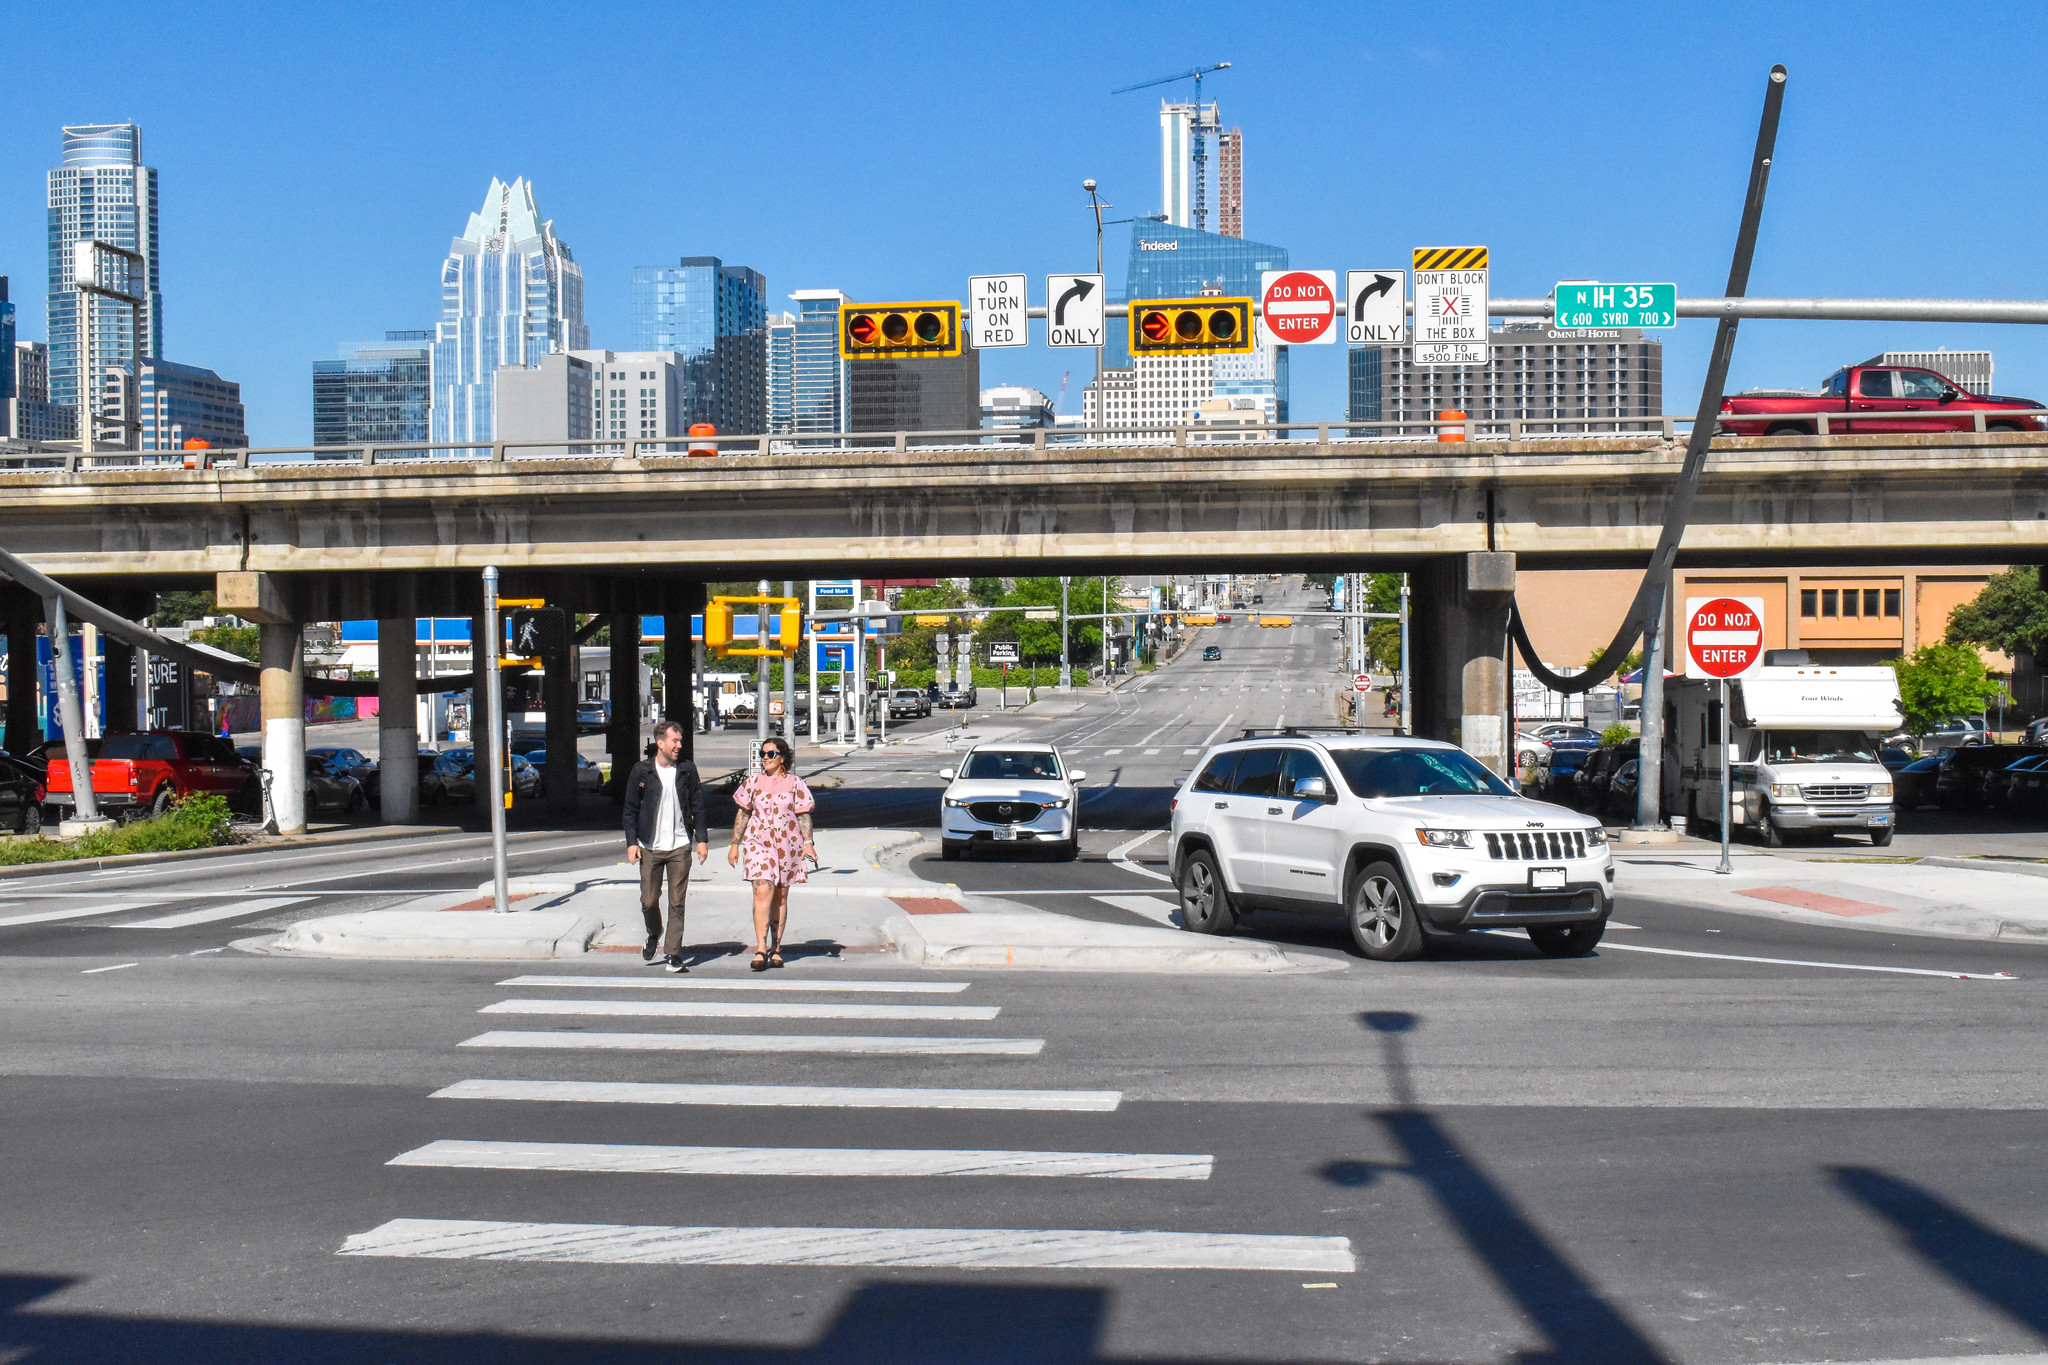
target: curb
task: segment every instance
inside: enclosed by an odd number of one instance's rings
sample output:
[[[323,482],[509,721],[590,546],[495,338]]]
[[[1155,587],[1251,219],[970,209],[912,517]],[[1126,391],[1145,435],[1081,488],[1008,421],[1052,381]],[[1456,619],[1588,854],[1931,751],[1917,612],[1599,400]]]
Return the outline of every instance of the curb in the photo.
[[[258,852],[342,846],[425,835],[470,834],[460,826],[408,826],[380,826],[372,830],[354,830],[335,834],[261,838],[259,842],[223,845],[208,848],[73,859],[0,868],[0,880],[38,877],[136,864],[192,861]],[[538,837],[541,832],[526,832],[510,838]]]
[[[2048,878],[2048,863],[2025,862],[1996,858],[1957,856],[1930,856],[1921,856],[1917,861],[1922,865],[1967,870],[1993,872],[2042,878]]]

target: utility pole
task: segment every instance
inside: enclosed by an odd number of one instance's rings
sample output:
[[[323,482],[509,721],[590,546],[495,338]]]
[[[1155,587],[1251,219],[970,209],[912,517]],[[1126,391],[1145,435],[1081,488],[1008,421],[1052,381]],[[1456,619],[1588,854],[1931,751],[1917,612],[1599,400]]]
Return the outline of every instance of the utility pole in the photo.
[[[499,649],[502,633],[499,614],[498,569],[488,565],[483,574],[485,643],[484,666],[488,671],[486,688],[473,690],[473,695],[487,696],[489,743],[485,752],[490,770],[489,784],[493,859],[493,887],[494,911],[504,913],[509,911],[506,835],[506,736],[502,670],[500,666]]]
[[[757,667],[756,693],[757,727],[756,759],[758,760],[759,747],[769,736],[770,684],[770,661],[766,653],[769,645],[768,610],[766,604],[757,604],[757,647],[763,651],[756,659]],[[766,598],[771,590],[769,580],[758,580],[757,596]]]
[[[1095,221],[1096,253],[1096,274],[1100,277],[1103,273],[1103,208],[1112,206],[1105,205],[1099,200],[1096,181],[1090,178],[1083,181],[1083,188],[1089,195]],[[1095,349],[1096,366],[1094,379],[1098,389],[1098,406],[1103,402],[1103,393],[1101,388],[1104,357],[1104,348],[1099,344]],[[1051,309],[1053,301],[1048,298],[1047,305]],[[1107,325],[1105,320],[1104,331]]]
[[[1069,622],[1068,617],[1068,600],[1069,578],[1064,576],[1060,579],[1061,587],[1061,624],[1059,690],[1064,693],[1071,687],[1068,647]]]
[[[1656,592],[1654,611],[1646,624],[1641,692],[1636,827],[1640,829],[1657,829],[1661,821],[1665,657],[1668,651],[1665,626],[1669,599],[1668,576]]]
[[[799,641],[782,640],[784,657],[782,663],[784,674],[783,694],[784,698],[784,737],[793,756],[795,752],[794,738],[796,733],[795,680],[797,656],[801,634],[799,628]],[[794,581],[784,580],[782,594],[784,598],[794,598]]]
[[[1411,591],[1409,574],[1403,573],[1400,593],[1400,732],[1405,736],[1413,735],[1413,709],[1412,705],[1410,632],[1411,610]]]

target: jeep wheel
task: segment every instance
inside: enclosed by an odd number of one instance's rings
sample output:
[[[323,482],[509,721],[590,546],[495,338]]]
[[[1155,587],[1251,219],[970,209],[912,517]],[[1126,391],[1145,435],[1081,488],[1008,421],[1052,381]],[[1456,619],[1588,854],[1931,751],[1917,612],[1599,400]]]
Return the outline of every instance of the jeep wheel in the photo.
[[[1355,941],[1365,955],[1379,961],[1405,961],[1420,955],[1424,942],[1419,917],[1406,892],[1398,868],[1383,862],[1370,865],[1359,874],[1349,894],[1346,918]]]
[[[1236,927],[1236,916],[1230,903],[1229,894],[1212,852],[1205,848],[1198,848],[1189,855],[1183,866],[1178,884],[1181,924],[1188,931],[1207,934],[1227,934]]]
[[[1530,939],[1541,954],[1548,957],[1572,957],[1587,954],[1598,944],[1603,936],[1606,921],[1598,921],[1566,925],[1532,926],[1527,931]]]

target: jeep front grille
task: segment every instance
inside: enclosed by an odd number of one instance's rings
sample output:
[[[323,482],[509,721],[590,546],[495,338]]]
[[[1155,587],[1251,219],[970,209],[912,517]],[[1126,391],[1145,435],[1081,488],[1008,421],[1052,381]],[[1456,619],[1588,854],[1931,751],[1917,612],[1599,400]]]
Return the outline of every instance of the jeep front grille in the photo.
[[[1556,860],[1586,857],[1586,843],[1583,829],[1563,831],[1518,831],[1483,834],[1490,859],[1501,860]]]

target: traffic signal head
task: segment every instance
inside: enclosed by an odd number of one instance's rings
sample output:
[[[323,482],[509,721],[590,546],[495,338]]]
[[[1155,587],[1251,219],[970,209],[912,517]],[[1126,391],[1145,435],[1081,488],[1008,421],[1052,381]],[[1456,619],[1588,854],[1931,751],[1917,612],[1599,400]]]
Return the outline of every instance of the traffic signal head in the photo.
[[[802,610],[795,606],[784,606],[780,612],[780,649],[784,658],[793,659],[800,653],[802,632]]]
[[[1249,354],[1254,346],[1251,299],[1205,297],[1192,299],[1135,301],[1129,305],[1130,351],[1135,355],[1193,354]]]
[[[708,651],[721,653],[732,645],[735,613],[731,605],[715,600],[706,606],[704,614],[704,643]]]
[[[937,302],[841,305],[840,313],[840,357],[847,360],[952,357],[963,353],[959,303],[952,301]]]
[[[559,607],[515,608],[509,615],[511,641],[509,647],[511,655],[528,658],[558,658],[566,655],[570,646],[570,635],[566,610]]]

